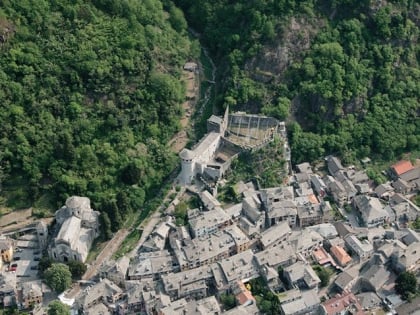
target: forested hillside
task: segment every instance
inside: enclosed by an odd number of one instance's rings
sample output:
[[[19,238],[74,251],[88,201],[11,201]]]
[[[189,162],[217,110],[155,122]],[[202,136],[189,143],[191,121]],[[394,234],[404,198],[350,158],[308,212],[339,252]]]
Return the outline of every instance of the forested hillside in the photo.
[[[223,92],[218,100],[220,106],[229,104],[231,108],[261,111],[281,119],[288,119],[293,161],[297,162],[316,159],[327,153],[340,154],[346,164],[365,156],[387,160],[394,159],[404,152],[418,150],[420,143],[419,101],[420,93],[419,44],[420,5],[417,1],[409,0],[372,1],[366,0],[303,0],[240,0],[236,1],[220,0],[176,0],[176,4],[183,9],[190,24],[202,34],[203,40],[218,59]]]
[[[161,1],[111,0],[3,0],[0,7],[0,165],[3,205],[16,206],[29,206],[39,202],[54,207],[62,204],[67,196],[74,194],[90,197],[96,209],[107,211],[113,222],[112,229],[118,229],[121,218],[131,209],[140,209],[147,195],[151,193],[174,168],[177,159],[165,146],[168,140],[178,129],[185,89],[180,80],[182,65],[190,56],[190,43],[186,31],[186,23],[181,11],[169,3],[164,7]]]

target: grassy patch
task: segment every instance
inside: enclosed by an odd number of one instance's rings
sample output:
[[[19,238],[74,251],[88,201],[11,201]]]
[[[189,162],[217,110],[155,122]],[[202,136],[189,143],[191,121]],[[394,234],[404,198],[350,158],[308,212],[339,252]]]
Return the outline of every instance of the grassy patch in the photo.
[[[191,196],[187,199],[188,207],[191,209],[199,208],[201,205],[201,201],[198,196],[194,195],[189,195]]]
[[[130,232],[122,243],[120,247],[117,251],[113,256],[114,259],[118,259],[134,249],[136,245],[139,241],[141,237],[142,233],[140,230],[135,229]]]
[[[176,221],[175,222],[177,226],[184,226],[188,224],[188,211],[189,207],[187,203],[185,201],[181,201],[175,208],[174,215],[176,219]]]
[[[43,217],[53,216],[56,208],[57,208],[56,204],[54,200],[56,197],[51,192],[47,192],[42,195],[41,195],[39,199],[35,201],[33,208],[33,212],[35,216],[38,213],[42,213]]]
[[[270,291],[262,278],[258,278],[250,281],[249,283],[251,287],[251,291],[257,302],[257,306],[262,313],[267,314],[280,314],[280,304],[277,295]]]
[[[168,198],[169,198],[170,201],[172,201],[176,198],[177,194],[176,192],[172,193],[171,193]]]
[[[21,176],[17,174],[12,176],[3,182],[2,196],[4,197],[4,206],[15,209],[27,208],[31,206],[31,202],[29,192],[24,188],[27,187],[27,181]]]
[[[416,195],[413,199],[412,197],[412,202],[413,202],[418,206],[420,207],[420,195]]]
[[[93,243],[86,260],[87,265],[88,264],[94,261],[102,250],[103,250],[107,243],[99,240],[97,238]]]
[[[148,202],[144,209],[141,211],[137,218],[136,223],[134,226],[138,226],[139,224],[143,223],[150,213],[159,208],[163,201],[163,197],[159,198],[157,197]]]
[[[348,204],[346,204],[344,205],[344,209],[347,213],[351,213],[352,211],[352,206]]]
[[[287,175],[285,165],[286,162],[283,153],[283,141],[279,138],[276,137],[275,140],[263,147],[253,152],[246,151],[241,153],[237,159],[233,161],[231,167],[232,171],[227,178],[230,183],[236,183],[241,180],[246,182],[252,179],[257,179],[260,185],[264,188],[282,185]]]
[[[29,313],[24,311],[19,311],[16,307],[12,307],[0,309],[0,315],[12,315],[16,314],[23,315],[29,315]]]
[[[0,216],[11,211],[10,210],[9,208],[6,208],[7,200],[4,196],[0,196]]]
[[[236,203],[241,201],[241,196],[236,192],[235,188],[235,184],[232,180],[230,182],[222,187],[218,190],[218,200],[219,200],[226,204],[229,203]]]
[[[420,230],[420,217],[415,220],[416,221],[410,222],[410,227],[415,230]]]
[[[334,273],[334,271],[332,269],[320,266],[321,265],[313,265],[312,267],[317,274],[321,281],[321,287],[325,287],[329,285],[329,282],[331,277]]]
[[[13,190],[5,191],[4,193],[6,200],[7,198],[6,206],[12,208],[16,209],[20,209],[27,208],[31,206],[31,202],[27,193],[24,188],[20,187]]]
[[[132,221],[136,223],[132,226],[136,227],[142,223],[146,221],[145,220],[149,215],[151,213],[160,209],[163,204],[165,197],[168,193],[168,192],[171,188],[171,185],[167,182],[157,193],[154,198],[153,198],[146,203],[143,210],[138,214],[137,219]]]
[[[140,212],[135,212],[133,211],[129,213],[125,219],[123,226],[125,228],[129,228],[134,224],[132,223],[137,221],[135,220],[140,216],[139,213]]]
[[[334,201],[330,201],[330,206],[331,204],[332,211],[334,218],[336,221],[345,220],[344,216],[341,213],[338,209],[338,207],[335,203]]]
[[[2,207],[0,205],[0,217],[7,214],[11,212],[11,209],[10,208]]]
[[[32,215],[37,218],[43,218],[52,217],[53,215],[52,211],[47,209],[33,208]]]

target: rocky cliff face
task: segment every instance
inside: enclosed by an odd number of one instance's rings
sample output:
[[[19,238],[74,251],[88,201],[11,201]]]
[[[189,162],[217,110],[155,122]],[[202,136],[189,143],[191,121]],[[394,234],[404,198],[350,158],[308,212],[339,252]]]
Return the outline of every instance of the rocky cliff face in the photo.
[[[14,25],[4,18],[2,17],[0,17],[0,45],[5,43],[10,39],[8,38],[12,37],[15,32],[15,28]]]
[[[276,39],[273,44],[265,46],[259,54],[245,63],[245,68],[250,74],[253,79],[257,81],[266,83],[272,81],[281,82],[284,72],[294,61],[299,60],[304,52],[310,48],[311,42],[318,32],[326,23],[320,18],[312,18],[302,17],[298,18],[292,17],[282,32]]]

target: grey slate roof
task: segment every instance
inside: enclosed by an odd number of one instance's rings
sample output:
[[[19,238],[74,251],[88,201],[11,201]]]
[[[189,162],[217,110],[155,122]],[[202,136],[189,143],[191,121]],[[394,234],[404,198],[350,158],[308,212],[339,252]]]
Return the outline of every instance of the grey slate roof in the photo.
[[[343,170],[344,168],[341,163],[341,162],[338,158],[333,156],[329,156],[328,158],[327,156],[327,166],[329,171],[331,175],[333,175],[340,170]]]

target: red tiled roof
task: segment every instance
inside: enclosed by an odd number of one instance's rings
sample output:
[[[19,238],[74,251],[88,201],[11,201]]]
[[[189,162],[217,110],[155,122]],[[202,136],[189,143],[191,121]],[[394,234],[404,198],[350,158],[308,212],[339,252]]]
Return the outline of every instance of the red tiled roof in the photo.
[[[236,294],[236,298],[239,304],[242,305],[246,303],[246,302],[251,300],[255,302],[255,299],[250,291],[245,291],[243,292],[242,292],[237,295]]]
[[[255,299],[251,292],[246,288],[245,284],[240,281],[237,281],[237,286],[240,291],[241,292],[237,293],[235,297],[238,303],[238,304],[242,305],[251,300],[255,302]]]
[[[352,313],[357,315],[361,315],[365,314],[360,304],[357,300],[353,293],[348,292],[342,295],[338,295],[335,297],[326,301],[322,304],[327,314],[330,315],[336,314],[348,308],[352,308],[353,312]]]
[[[348,254],[342,247],[338,246],[332,246],[331,249],[332,254],[333,254],[338,261],[341,266],[344,266],[351,261],[351,257]]]
[[[314,194],[312,194],[308,196],[308,200],[313,204],[319,204],[319,202],[317,198]]]
[[[398,176],[407,172],[413,169],[414,169],[414,167],[410,161],[402,160],[393,165],[391,167]]]
[[[322,247],[315,249],[312,254],[319,264],[322,265],[329,263],[334,266],[336,266],[335,262],[332,259],[328,254],[323,247]]]

